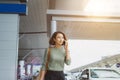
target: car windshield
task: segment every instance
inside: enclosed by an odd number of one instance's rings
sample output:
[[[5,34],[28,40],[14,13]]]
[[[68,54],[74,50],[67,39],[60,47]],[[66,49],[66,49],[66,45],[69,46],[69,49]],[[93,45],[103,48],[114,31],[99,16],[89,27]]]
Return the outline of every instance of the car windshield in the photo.
[[[118,72],[114,70],[104,69],[92,69],[90,70],[91,74],[91,77],[94,78],[120,78],[120,73],[118,73]]]

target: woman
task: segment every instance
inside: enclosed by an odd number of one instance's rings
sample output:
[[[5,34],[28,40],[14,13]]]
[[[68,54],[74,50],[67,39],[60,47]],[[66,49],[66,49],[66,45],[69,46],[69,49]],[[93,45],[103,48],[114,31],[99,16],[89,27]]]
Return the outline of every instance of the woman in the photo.
[[[45,58],[41,69],[40,78],[39,80],[45,80],[43,79],[48,80],[65,80],[63,71],[64,69],[64,64],[65,62],[68,66],[71,62],[71,60],[68,48],[68,44],[67,39],[64,33],[63,33],[59,31],[58,31],[54,33],[53,34],[49,41],[50,46],[53,46],[48,49],[47,50],[45,54]],[[47,55],[50,50],[50,60],[49,58],[47,69],[46,68],[46,64],[47,60],[48,56],[47,58],[48,55]],[[46,73],[44,72],[47,71]]]

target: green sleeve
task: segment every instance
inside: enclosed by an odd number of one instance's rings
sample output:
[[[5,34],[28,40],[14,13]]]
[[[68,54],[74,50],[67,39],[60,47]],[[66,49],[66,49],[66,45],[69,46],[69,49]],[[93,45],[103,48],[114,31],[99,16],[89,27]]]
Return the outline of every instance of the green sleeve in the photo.
[[[71,61],[71,59],[66,59],[65,57],[65,63],[68,65],[70,65]]]
[[[46,65],[47,59],[48,49],[45,50],[44,59],[42,65],[41,70],[46,70]]]

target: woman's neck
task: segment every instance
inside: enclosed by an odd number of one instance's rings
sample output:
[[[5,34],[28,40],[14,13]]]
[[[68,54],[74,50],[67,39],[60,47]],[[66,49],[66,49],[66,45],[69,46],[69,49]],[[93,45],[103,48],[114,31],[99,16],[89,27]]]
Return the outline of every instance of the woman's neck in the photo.
[[[55,45],[55,48],[60,48],[62,46],[60,45]]]

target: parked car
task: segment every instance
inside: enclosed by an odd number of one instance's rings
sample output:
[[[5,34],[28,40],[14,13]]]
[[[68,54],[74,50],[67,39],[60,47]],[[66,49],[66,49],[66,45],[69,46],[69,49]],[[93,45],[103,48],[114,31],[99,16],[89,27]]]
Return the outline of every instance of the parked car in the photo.
[[[115,70],[111,68],[86,68],[88,69],[83,70],[80,76],[80,79],[78,80],[120,80],[120,73]]]
[[[81,74],[80,70],[79,72],[73,73],[73,77],[72,80],[79,80],[79,78]]]
[[[65,80],[72,80],[72,76],[71,73],[67,73],[63,74],[65,75]]]

